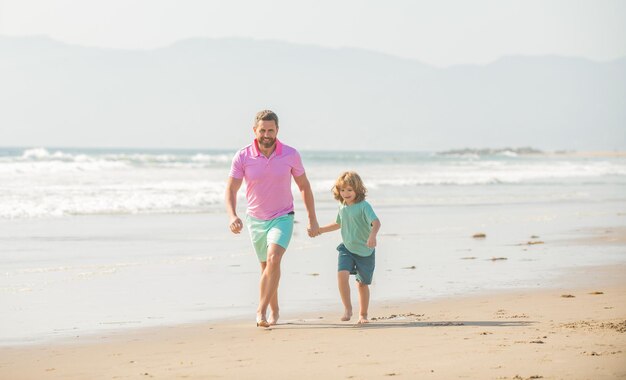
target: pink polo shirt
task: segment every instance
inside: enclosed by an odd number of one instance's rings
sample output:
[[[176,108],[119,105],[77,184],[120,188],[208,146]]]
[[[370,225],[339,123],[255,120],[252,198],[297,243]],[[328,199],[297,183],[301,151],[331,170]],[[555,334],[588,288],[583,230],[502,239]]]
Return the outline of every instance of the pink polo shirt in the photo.
[[[233,158],[229,176],[238,179],[244,179],[246,183],[246,196],[248,204],[248,214],[256,219],[269,220],[288,214],[294,210],[293,199],[291,188],[291,177],[298,177],[305,173],[299,153],[293,148],[276,141],[276,148],[269,158],[265,157],[258,148],[258,143],[255,138],[253,143],[238,151]]]

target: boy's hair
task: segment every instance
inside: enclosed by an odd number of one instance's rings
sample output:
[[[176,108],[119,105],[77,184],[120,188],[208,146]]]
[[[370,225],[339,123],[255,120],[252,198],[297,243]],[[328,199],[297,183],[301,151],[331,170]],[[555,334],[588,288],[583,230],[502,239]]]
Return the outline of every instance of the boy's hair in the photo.
[[[257,113],[255,117],[255,122],[254,126],[256,127],[257,126],[259,121],[263,120],[264,121],[269,121],[273,120],[278,128],[278,118],[277,114],[270,110],[262,110]]]
[[[343,199],[340,193],[340,188],[348,186],[352,187],[356,194],[355,203],[361,202],[366,198],[367,190],[362,181],[360,177],[356,172],[349,171],[345,172],[338,177],[332,189],[333,194],[335,199],[342,203],[343,203]]]

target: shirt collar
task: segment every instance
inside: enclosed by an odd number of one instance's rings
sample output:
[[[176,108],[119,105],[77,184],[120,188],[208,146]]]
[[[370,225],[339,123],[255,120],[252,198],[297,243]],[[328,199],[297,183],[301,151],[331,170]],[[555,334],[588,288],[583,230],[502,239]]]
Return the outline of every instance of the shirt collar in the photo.
[[[258,141],[255,139],[252,145],[252,149],[255,156],[259,156],[262,155],[258,145]],[[274,152],[276,156],[278,156],[282,154],[282,150],[283,144],[279,141],[281,140],[276,139],[276,147]]]

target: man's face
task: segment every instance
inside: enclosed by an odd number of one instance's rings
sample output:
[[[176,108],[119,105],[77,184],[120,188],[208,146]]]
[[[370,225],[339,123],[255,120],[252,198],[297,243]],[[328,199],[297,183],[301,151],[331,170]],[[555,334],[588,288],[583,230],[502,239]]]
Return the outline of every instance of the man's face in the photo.
[[[253,129],[256,139],[261,147],[268,149],[272,147],[275,144],[278,131],[278,128],[274,120],[260,120],[257,124]]]

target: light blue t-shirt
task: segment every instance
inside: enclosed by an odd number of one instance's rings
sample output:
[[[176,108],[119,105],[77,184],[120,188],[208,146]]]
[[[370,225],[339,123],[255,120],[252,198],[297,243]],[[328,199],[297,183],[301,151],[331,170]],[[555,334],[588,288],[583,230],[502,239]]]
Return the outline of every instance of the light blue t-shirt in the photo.
[[[378,218],[369,203],[365,201],[361,201],[352,205],[348,205],[342,204],[339,209],[336,221],[341,227],[341,232],[343,243],[350,252],[362,256],[370,256],[375,249],[367,247],[366,243],[372,228],[371,223]]]

